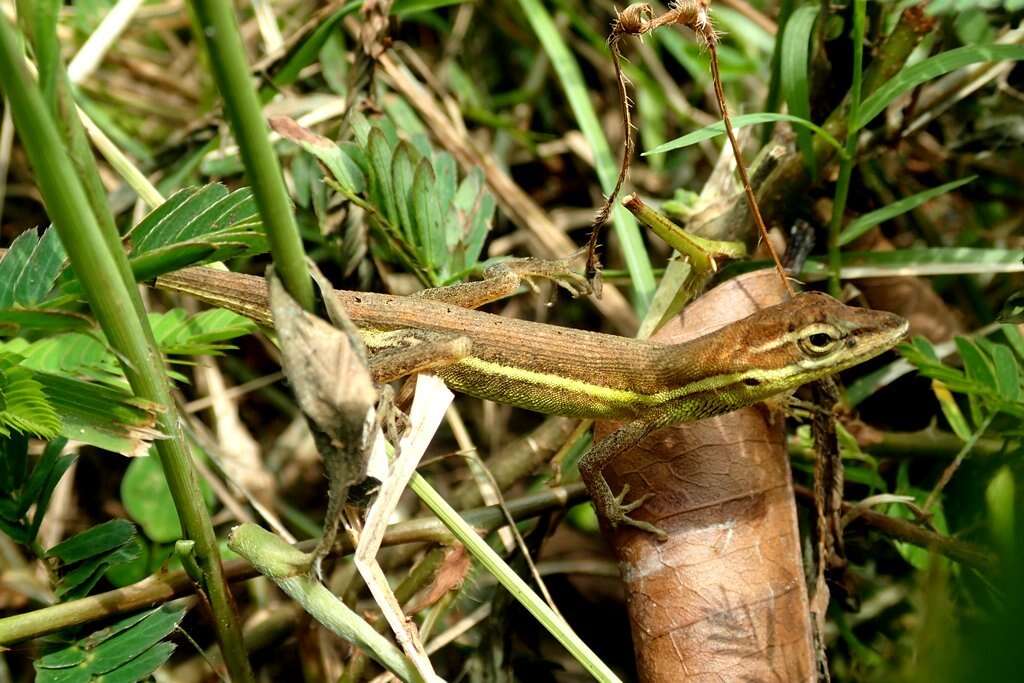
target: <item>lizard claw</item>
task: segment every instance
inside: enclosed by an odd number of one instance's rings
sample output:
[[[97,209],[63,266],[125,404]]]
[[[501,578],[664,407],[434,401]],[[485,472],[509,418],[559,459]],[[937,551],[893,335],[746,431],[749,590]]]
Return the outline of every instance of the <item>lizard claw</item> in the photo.
[[[499,265],[515,272],[536,292],[535,279],[547,279],[565,289],[574,297],[584,296],[592,293],[592,287],[584,275],[576,271],[575,263],[579,255],[575,254],[566,258],[557,259],[524,258],[505,261]]]
[[[614,498],[614,512],[607,517],[613,528],[621,525],[630,526],[655,535],[662,542],[668,539],[668,535],[664,530],[653,524],[630,517],[628,513],[634,511],[656,495],[652,493],[648,493],[629,503],[624,502],[630,488],[626,483],[617,497]]]

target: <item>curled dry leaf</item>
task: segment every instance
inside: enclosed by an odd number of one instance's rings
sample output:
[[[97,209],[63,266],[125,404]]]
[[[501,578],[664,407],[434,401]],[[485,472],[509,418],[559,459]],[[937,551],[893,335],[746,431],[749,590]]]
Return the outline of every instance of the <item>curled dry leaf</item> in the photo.
[[[353,325],[348,321],[340,307],[330,310],[331,316],[340,329],[303,310],[285,290],[279,279],[270,273],[270,305],[281,348],[283,369],[290,382],[300,408],[306,416],[324,462],[329,482],[329,500],[323,538],[313,557],[317,560],[329,551],[337,531],[340,511],[346,500],[349,487],[365,479],[368,453],[366,440],[369,433],[368,416],[377,399],[377,393],[367,367],[365,350]],[[332,303],[334,297],[325,297]]]
[[[464,546],[460,544],[449,549],[436,573],[432,582],[425,593],[407,610],[407,614],[414,614],[433,605],[450,591],[458,588],[463,584],[471,565],[471,559]]]
[[[669,539],[662,544],[652,535],[623,528],[607,536],[618,559],[625,585],[640,679],[651,681],[687,680],[694,662],[699,661],[706,676],[729,680],[812,680],[815,668],[808,608],[782,414],[761,404],[709,419],[677,425],[655,433],[611,463],[604,473],[615,492],[628,482],[634,495],[655,494],[635,515],[668,531]],[[782,299],[785,293],[773,270],[761,270],[729,281],[698,298],[653,338],[674,344],[704,334]],[[600,423],[595,439],[609,432],[609,426]]]
[[[393,0],[364,0],[361,10],[363,22],[360,33],[360,39],[363,50],[371,59],[377,59],[389,48],[391,40],[388,35],[389,25],[389,16]]]

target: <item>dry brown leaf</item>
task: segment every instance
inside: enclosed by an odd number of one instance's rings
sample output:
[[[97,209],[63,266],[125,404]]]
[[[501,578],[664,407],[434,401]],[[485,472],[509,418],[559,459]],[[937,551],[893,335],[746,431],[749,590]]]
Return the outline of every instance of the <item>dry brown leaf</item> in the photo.
[[[459,588],[465,580],[471,565],[471,559],[464,546],[460,544],[449,549],[426,592],[407,610],[407,614],[414,614],[433,605],[450,591]]]

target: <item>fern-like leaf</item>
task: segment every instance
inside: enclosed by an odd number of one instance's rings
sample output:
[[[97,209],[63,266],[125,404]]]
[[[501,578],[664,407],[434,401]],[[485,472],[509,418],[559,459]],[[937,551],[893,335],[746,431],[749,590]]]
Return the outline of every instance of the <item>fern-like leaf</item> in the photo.
[[[17,360],[7,356],[0,356],[0,436],[8,436],[14,431],[32,434],[44,438],[51,438],[59,435],[61,428],[61,421],[55,409],[47,399],[42,386],[35,378],[32,371],[18,365]]]

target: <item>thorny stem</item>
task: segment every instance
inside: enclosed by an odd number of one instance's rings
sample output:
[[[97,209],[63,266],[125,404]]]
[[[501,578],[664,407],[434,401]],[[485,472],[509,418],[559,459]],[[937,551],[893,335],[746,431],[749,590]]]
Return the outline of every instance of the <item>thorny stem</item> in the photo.
[[[737,170],[740,176],[746,198],[752,212],[756,226],[773,261],[777,272],[791,297],[796,295],[770,239],[743,161],[741,149],[735,136],[731,120],[728,111],[720,76],[714,32],[708,23],[708,31],[710,35],[706,36],[710,57],[710,61],[716,98],[720,108],[728,137],[736,160]]]
[[[770,239],[752,187],[732,125],[721,80],[716,46],[718,39],[710,18],[709,0],[696,0],[691,2],[680,3],[659,17],[653,19],[653,10],[645,3],[634,3],[618,14],[608,39],[609,46],[615,71],[623,124],[624,148],[617,182],[593,221],[587,251],[587,277],[594,281],[600,269],[597,253],[597,241],[601,229],[606,222],[627,175],[635,146],[627,84],[621,65],[620,40],[626,35],[642,36],[664,25],[679,24],[691,28],[703,41],[709,51],[711,71],[717,102],[721,111],[727,134],[735,156],[737,168],[755,223],[774,263],[777,272],[790,296],[795,293]]]
[[[615,185],[593,220],[587,250],[586,275],[594,284],[595,291],[600,291],[596,277],[600,269],[599,259],[597,255],[597,240],[601,229],[608,220],[610,213],[628,173],[635,145],[630,103],[627,87],[627,80],[622,70],[620,42],[623,36],[630,32],[628,26],[623,20],[623,15],[619,13],[609,36],[608,42],[616,78],[624,138],[622,159]],[[645,4],[627,8],[627,12],[636,7],[644,24],[654,12]]]

